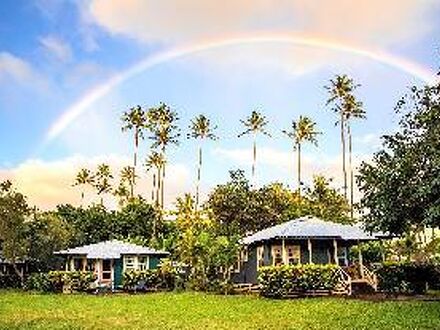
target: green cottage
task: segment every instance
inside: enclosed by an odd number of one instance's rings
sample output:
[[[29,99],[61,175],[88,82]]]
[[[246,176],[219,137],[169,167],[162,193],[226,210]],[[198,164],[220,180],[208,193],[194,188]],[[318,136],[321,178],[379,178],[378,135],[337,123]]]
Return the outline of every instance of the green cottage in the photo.
[[[93,271],[97,276],[97,284],[101,286],[107,286],[113,289],[121,287],[123,272],[127,270],[144,270],[157,268],[162,258],[168,257],[169,253],[165,251],[156,250],[152,248],[116,240],[111,240],[55,252],[55,254],[65,256],[66,260],[65,267],[65,271]]]
[[[349,248],[362,242],[381,239],[388,236],[382,233],[373,233],[367,232],[357,224],[351,225],[335,223],[308,216],[299,218],[267,228],[242,239],[242,251],[239,262],[232,279],[236,283],[247,283],[254,284],[258,283],[258,268],[265,266],[308,264],[337,264],[341,270],[345,270],[354,263],[349,257]],[[349,278],[350,282],[363,282],[368,280],[374,287],[376,284],[374,279],[368,277],[374,277],[369,270],[363,264],[362,254],[360,252],[358,258],[359,262],[358,266],[360,274],[360,279]]]

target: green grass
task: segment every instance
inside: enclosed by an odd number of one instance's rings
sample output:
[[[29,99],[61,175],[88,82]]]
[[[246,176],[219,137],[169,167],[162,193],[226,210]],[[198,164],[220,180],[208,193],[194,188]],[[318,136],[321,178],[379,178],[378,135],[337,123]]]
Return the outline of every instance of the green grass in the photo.
[[[291,300],[270,300],[256,297],[211,295],[194,293],[158,293],[154,294],[94,296],[88,295],[43,295],[9,291],[0,291],[0,329],[109,329],[113,328],[156,329],[318,329],[440,329],[440,302],[404,301],[372,302],[339,298],[315,298]]]

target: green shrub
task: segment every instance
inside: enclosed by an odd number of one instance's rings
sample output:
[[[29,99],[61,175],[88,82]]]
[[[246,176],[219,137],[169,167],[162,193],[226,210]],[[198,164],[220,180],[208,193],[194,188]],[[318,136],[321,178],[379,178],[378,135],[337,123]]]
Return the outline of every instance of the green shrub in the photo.
[[[154,269],[150,269],[142,271],[134,270],[128,270],[123,273],[123,280],[122,282],[124,290],[130,291],[145,290],[157,289],[168,290],[173,290],[176,286],[178,282],[178,275],[176,270],[170,263],[166,262],[160,264],[158,268]]]
[[[52,271],[47,273],[35,273],[30,275],[26,282],[25,287],[28,290],[33,290],[43,292],[62,292],[64,287],[73,292],[85,292],[91,289],[96,279],[96,275],[92,272],[70,271]]]
[[[440,281],[440,266],[432,263],[396,262],[386,262],[377,266],[375,271],[379,280],[379,289],[392,293],[403,293],[418,294],[425,293],[428,286],[437,287]]]
[[[315,290],[330,290],[334,289],[338,282],[337,276],[335,276],[335,272],[338,266],[334,265],[320,265],[309,264],[305,265],[286,266],[288,265],[279,266],[263,267],[259,269],[259,282],[262,287],[261,292],[262,295],[272,297],[283,297],[292,292],[303,292]]]
[[[14,273],[10,273],[12,274],[0,274],[0,289],[9,288],[20,288],[21,286],[21,281],[20,277],[16,274]]]

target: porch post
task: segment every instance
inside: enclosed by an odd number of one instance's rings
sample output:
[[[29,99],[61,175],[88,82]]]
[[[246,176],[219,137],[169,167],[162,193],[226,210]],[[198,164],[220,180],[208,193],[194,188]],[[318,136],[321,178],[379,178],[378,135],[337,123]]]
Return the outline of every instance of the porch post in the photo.
[[[311,264],[312,264],[312,244],[310,239],[309,237],[307,241],[308,245],[308,256],[309,258],[308,263]]]
[[[335,239],[333,239],[334,256],[334,260],[336,265],[339,265],[338,255],[338,251],[337,240]]]
[[[285,244],[285,240],[283,237],[282,242],[282,261],[283,265],[286,265],[286,257]]]
[[[359,239],[358,241],[358,257],[359,261],[360,273],[361,278],[364,278],[363,261],[363,258],[361,249]]]

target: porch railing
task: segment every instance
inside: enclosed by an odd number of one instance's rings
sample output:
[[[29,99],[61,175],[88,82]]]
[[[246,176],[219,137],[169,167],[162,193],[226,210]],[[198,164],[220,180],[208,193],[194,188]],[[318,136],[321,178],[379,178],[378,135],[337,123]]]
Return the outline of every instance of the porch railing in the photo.
[[[352,293],[352,281],[351,277],[342,267],[338,267],[335,272],[335,276],[338,280],[338,283],[333,293],[338,294],[344,294],[351,295]]]

